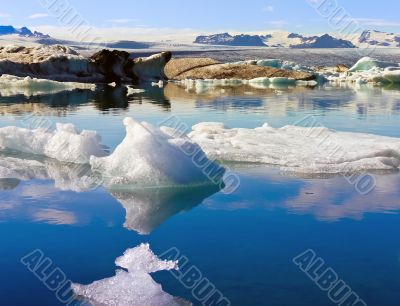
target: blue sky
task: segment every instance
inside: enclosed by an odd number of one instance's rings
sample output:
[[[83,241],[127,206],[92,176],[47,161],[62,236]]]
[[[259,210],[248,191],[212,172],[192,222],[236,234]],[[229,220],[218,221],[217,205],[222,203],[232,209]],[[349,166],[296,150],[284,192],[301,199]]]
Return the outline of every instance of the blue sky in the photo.
[[[1,1],[0,9],[0,24],[11,24],[17,26],[26,25],[35,29],[46,31],[53,36],[62,37],[68,37],[67,31],[53,13],[40,4],[58,1],[55,5],[65,4],[75,11],[88,24],[108,38],[122,38],[131,39],[164,35],[187,36],[194,34],[226,31],[237,32],[263,32],[280,29],[292,32],[311,33],[334,32],[328,20],[320,15],[306,0],[252,0],[242,1],[208,0],[195,1],[163,0],[138,1],[130,0],[97,1],[91,0],[38,0],[34,1],[20,0]],[[379,1],[341,0],[307,0],[311,1],[328,1],[332,5],[345,11],[364,28],[395,32],[400,32],[400,19],[398,15],[400,8],[400,1]]]

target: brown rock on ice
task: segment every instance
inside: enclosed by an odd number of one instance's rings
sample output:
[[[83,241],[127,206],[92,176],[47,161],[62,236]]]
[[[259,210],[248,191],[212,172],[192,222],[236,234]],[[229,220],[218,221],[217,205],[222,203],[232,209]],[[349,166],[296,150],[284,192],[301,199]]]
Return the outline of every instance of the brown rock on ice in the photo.
[[[165,72],[166,76],[170,79],[177,79],[180,75],[196,68],[200,68],[218,64],[222,64],[218,61],[210,58],[176,58],[178,59],[173,59],[167,64],[165,68]]]
[[[305,72],[293,71],[278,69],[270,67],[265,67],[253,65],[229,64],[218,64],[199,68],[195,68],[179,75],[176,79],[180,80],[187,79],[241,79],[248,80],[261,77],[282,77],[293,78],[297,80],[314,80],[316,76]]]
[[[336,72],[340,73],[347,72],[349,69],[350,68],[346,65],[342,64],[337,64],[335,68]]]

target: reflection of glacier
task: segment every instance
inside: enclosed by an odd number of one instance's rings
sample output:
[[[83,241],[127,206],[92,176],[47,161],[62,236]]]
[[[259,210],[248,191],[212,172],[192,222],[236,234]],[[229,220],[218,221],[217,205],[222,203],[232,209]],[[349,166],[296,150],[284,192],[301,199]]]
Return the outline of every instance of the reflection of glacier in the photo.
[[[133,191],[110,191],[112,196],[118,200],[126,210],[126,220],[124,226],[141,234],[148,234],[172,216],[180,212],[189,210],[202,203],[202,201],[218,191],[218,187],[212,185],[207,187],[187,188],[178,188],[140,189]]]

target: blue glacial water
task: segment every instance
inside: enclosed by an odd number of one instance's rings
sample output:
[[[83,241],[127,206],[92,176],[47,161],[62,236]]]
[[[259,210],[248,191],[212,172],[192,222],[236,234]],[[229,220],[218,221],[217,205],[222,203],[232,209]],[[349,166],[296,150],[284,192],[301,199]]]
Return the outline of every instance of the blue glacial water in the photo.
[[[302,252],[311,249],[349,285],[353,291],[369,305],[391,306],[400,304],[400,173],[373,173],[377,185],[368,195],[362,195],[344,176],[324,177],[284,176],[276,168],[260,165],[229,165],[240,178],[240,187],[231,194],[208,188],[192,190],[108,190],[104,187],[82,192],[67,179],[65,167],[54,165],[50,169],[54,179],[47,179],[35,174],[20,180],[4,175],[0,182],[0,305],[61,305],[55,294],[21,263],[20,258],[38,248],[73,282],[86,284],[115,275],[115,260],[127,249],[147,242],[156,255],[174,247],[188,258],[190,266],[195,266],[234,305],[333,305],[326,291],[321,289],[291,261]],[[204,121],[220,121],[231,127],[257,127],[266,122],[275,127],[296,123],[308,116],[313,116],[322,124],[331,129],[400,137],[400,90],[395,88],[363,87],[359,88],[343,87],[257,89],[244,87],[218,88],[196,93],[169,83],[164,89],[145,87],[146,92],[127,97],[123,90],[110,88],[97,91],[76,91],[30,97],[9,94],[0,96],[0,127],[11,125],[25,126],[28,118],[45,118],[52,122],[72,122],[79,129],[97,130],[105,143],[112,149],[121,142],[125,135],[122,119],[128,116],[158,124],[173,114],[189,126]],[[200,305],[187,288],[169,272],[163,271],[152,275],[166,292]],[[0,152],[0,159],[10,156],[11,152]]]

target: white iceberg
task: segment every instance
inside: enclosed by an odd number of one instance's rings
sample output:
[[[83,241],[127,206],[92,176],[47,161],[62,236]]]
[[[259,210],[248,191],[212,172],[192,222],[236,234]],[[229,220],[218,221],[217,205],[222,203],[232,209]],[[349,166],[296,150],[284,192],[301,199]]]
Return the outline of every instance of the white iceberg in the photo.
[[[91,156],[104,156],[108,154],[107,150],[101,143],[101,137],[94,131],[90,131],[84,130],[80,133],[77,132],[74,125],[57,123],[55,131],[40,128],[33,130],[12,126],[0,128],[0,149],[7,149],[25,153],[39,155],[55,159],[62,162],[81,163],[88,163]]]
[[[44,79],[40,79],[29,77],[19,77],[12,75],[4,74],[0,76],[0,96],[12,96],[21,94],[29,97],[34,96],[46,94],[53,94],[64,91],[69,91],[78,89],[87,90],[96,90],[96,85],[87,83],[67,82],[61,82]]]
[[[192,305],[189,302],[166,293],[159,284],[154,281],[150,274],[159,271],[178,270],[178,262],[174,261],[160,260],[151,250],[148,244],[142,244],[139,246],[125,251],[124,255],[116,259],[115,264],[119,267],[127,270],[118,269],[115,276],[97,281],[88,285],[72,284],[73,291],[78,295],[88,300],[92,305],[115,306],[167,306]]]
[[[374,68],[385,68],[393,66],[393,63],[381,61],[378,60],[370,57],[364,57],[359,60],[358,60],[356,64],[352,66],[349,70],[349,72],[366,71],[368,71]]]
[[[323,174],[332,174],[376,170],[399,170],[400,162],[400,139],[367,134],[344,132],[338,132],[321,127],[309,128],[293,126],[287,126],[280,128],[274,128],[266,124],[254,129],[236,128],[228,129],[221,123],[201,123],[194,126],[189,136],[192,140],[200,145],[209,158],[225,161],[263,163],[278,166],[284,171],[300,173]]]
[[[136,121],[131,118],[125,118],[124,123],[126,130],[126,137],[117,147],[111,155],[106,157],[101,157],[91,156],[90,163],[93,170],[101,173],[108,185],[154,186],[170,186],[207,184],[211,182],[219,182],[225,170],[207,158],[207,157],[198,145],[185,136],[181,135],[176,136],[174,132],[167,128],[160,129],[145,122],[140,122]]]

